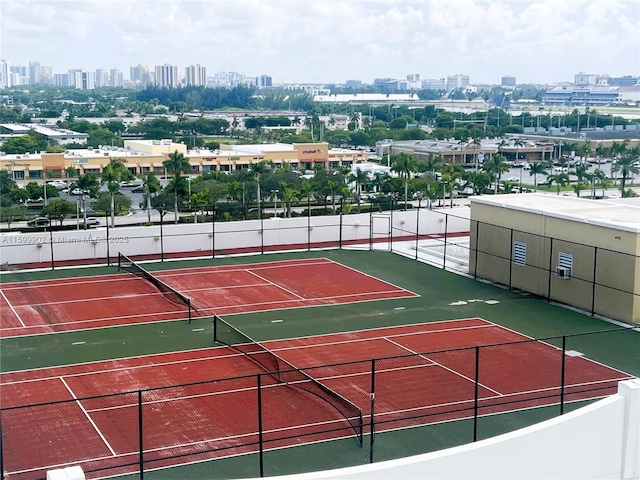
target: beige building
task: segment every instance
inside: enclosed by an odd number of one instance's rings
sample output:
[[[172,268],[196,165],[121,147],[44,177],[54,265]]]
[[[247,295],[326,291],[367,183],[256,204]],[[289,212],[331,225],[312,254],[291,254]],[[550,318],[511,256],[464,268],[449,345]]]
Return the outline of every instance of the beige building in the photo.
[[[544,194],[507,195],[474,197],[471,202],[470,255],[469,269],[473,275],[554,301],[573,306],[597,315],[632,323],[640,323],[640,208],[634,205]]]
[[[335,169],[341,167],[350,167],[354,162],[367,162],[367,152],[338,149],[329,149],[328,143],[291,144],[221,145],[219,150],[195,149],[189,151],[183,143],[174,143],[170,140],[126,140],[124,148],[104,146],[97,149],[71,149],[61,153],[44,153],[0,156],[0,168],[8,171],[13,179],[19,182],[38,181],[47,178],[67,178],[67,168],[72,167],[76,175],[91,173],[100,174],[105,166],[113,159],[120,159],[135,176],[145,175],[152,171],[159,175],[165,175],[163,162],[176,150],[184,155],[191,165],[190,175],[197,175],[211,171],[224,171],[228,172],[250,168],[252,164],[262,161],[272,162],[275,168],[279,168],[286,164],[290,165],[293,170],[302,172],[313,170],[318,164],[327,169]]]

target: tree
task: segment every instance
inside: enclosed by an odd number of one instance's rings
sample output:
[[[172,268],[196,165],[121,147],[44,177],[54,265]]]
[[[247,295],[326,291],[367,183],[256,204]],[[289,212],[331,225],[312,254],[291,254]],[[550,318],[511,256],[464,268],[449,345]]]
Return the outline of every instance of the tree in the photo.
[[[529,176],[533,176],[534,182],[534,191],[538,192],[537,191],[538,182],[537,181],[537,175],[548,175],[548,173],[545,169],[544,163],[540,162],[535,162],[530,165]]]
[[[258,214],[258,218],[261,218],[261,205],[262,201],[261,194],[261,179],[264,174],[268,171],[268,165],[265,161],[261,161],[252,165],[251,169],[253,173],[257,188],[257,200]]]
[[[192,194],[189,200],[191,208],[195,211],[193,212],[194,218],[194,223],[197,223],[198,212],[202,210],[203,207],[207,206],[208,202],[209,191],[206,187],[201,190]],[[202,217],[201,217],[204,222],[204,211],[201,212]]]
[[[328,196],[332,197],[332,205],[333,213],[336,214],[336,203],[337,197],[344,193],[344,186],[338,182],[330,179],[327,183],[327,190]]]
[[[627,178],[630,178],[634,175],[640,174],[640,164],[637,158],[630,154],[624,154],[622,157],[618,158],[612,168],[612,172],[617,174],[619,172],[621,176],[621,193],[622,197],[629,196],[625,189]]]
[[[296,200],[300,192],[291,185],[286,182],[279,182],[279,190],[282,198],[282,202],[284,203],[286,212],[285,217],[290,218],[291,216],[291,203]]]
[[[361,198],[362,186],[365,185],[368,179],[368,173],[360,169],[361,168],[356,168],[355,172],[349,175],[349,180],[355,183],[356,187],[357,205],[357,213],[360,213],[361,202]]]
[[[408,201],[408,183],[412,173],[417,172],[417,161],[413,156],[403,152],[393,156],[391,170],[399,174],[404,181],[404,196],[405,210],[407,209]]]
[[[164,167],[168,172],[173,174],[172,183],[173,181],[174,203],[174,223],[178,224],[178,197],[179,193],[185,191],[181,188],[183,183],[178,179],[182,177],[182,173],[188,172],[191,168],[188,160],[184,156],[184,155],[176,150],[174,152],[169,154],[167,160],[162,163]]]
[[[64,220],[67,216],[72,214],[76,212],[76,205],[64,199],[57,198],[52,200],[42,210],[42,214],[46,216],[52,220],[56,219],[60,222],[60,226],[62,226]]]
[[[142,177],[143,185],[143,189],[146,202],[146,208],[148,216],[148,222],[151,223],[151,194],[157,194],[162,188],[159,181],[156,176],[154,171],[150,171],[147,175]]]
[[[555,174],[548,175],[547,179],[547,183],[550,188],[555,182],[557,188],[557,195],[561,194],[560,193],[560,189],[570,183],[570,179],[567,173],[561,173]]]
[[[99,187],[99,183],[96,175],[92,173],[88,173],[79,176],[75,183],[76,187],[82,190],[83,194],[81,196],[82,208],[84,224],[84,229],[87,230],[86,217],[86,207],[85,202],[87,193],[91,195],[96,193]]]
[[[500,181],[501,177],[503,173],[509,171],[509,165],[506,159],[503,155],[499,154],[494,154],[489,161],[484,163],[483,168],[485,172],[489,174],[492,178],[494,182],[494,194],[497,195],[498,191],[498,185]]]
[[[126,173],[130,173],[120,159],[114,158],[103,168],[101,179],[102,184],[106,183],[108,192],[109,192],[111,201],[109,209],[111,217],[111,226],[115,227],[115,195],[119,192],[120,186],[120,181],[125,178]]]
[[[241,199],[243,191],[243,188],[239,181],[235,180],[231,180],[231,181],[227,183],[227,196],[229,200],[233,201],[237,201]]]
[[[9,229],[11,228],[11,224],[14,220],[14,218],[21,217],[29,213],[27,207],[5,206],[0,206],[0,221],[6,222]]]
[[[525,145],[522,139],[518,138],[514,138],[513,140],[513,144],[516,148],[516,151],[515,158],[517,162],[519,159],[519,148]]]
[[[478,154],[481,147],[481,140],[478,138],[474,138],[471,144],[473,148],[474,156],[475,173],[478,173]]]

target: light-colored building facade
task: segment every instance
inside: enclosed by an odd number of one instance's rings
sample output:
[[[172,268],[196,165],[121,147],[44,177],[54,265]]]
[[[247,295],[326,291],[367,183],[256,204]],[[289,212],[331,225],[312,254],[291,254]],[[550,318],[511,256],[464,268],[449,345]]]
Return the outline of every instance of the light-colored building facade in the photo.
[[[509,195],[472,197],[471,205],[470,253],[469,270],[474,276],[587,311],[593,314],[631,323],[640,323],[640,208],[634,205],[544,194]]]
[[[25,182],[43,179],[42,170],[48,170],[50,178],[65,178],[67,167],[73,167],[76,175],[90,173],[100,174],[105,166],[114,158],[121,160],[134,176],[145,175],[152,171],[159,175],[166,175],[163,163],[170,153],[177,151],[185,156],[191,166],[188,174],[195,175],[213,171],[231,172],[250,168],[253,164],[263,161],[272,163],[274,168],[279,168],[286,164],[291,166],[292,170],[302,173],[313,170],[317,166],[335,169],[341,167],[349,167],[358,162],[367,162],[367,152],[343,149],[329,149],[328,143],[232,145],[221,145],[220,150],[196,149],[188,150],[186,145],[167,140],[126,140],[124,148],[105,146],[94,149],[70,149],[62,153],[34,153],[18,155],[4,155],[0,157],[0,168],[8,171],[13,179],[20,182]]]
[[[185,68],[185,85],[190,86],[206,86],[207,81],[206,72],[206,67],[199,65],[191,65]]]
[[[161,87],[176,88],[179,86],[179,82],[177,66],[167,64],[155,67],[155,84]]]

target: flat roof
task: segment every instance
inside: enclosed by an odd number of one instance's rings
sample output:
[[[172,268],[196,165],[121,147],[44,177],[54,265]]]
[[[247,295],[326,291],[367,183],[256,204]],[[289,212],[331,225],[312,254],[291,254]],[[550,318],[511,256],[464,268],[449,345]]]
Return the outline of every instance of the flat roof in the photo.
[[[640,206],[624,202],[605,200],[595,200],[570,196],[559,196],[554,194],[536,193],[528,193],[524,194],[508,194],[504,195],[471,197],[471,204],[476,203],[517,210],[589,224],[636,233],[640,233]]]

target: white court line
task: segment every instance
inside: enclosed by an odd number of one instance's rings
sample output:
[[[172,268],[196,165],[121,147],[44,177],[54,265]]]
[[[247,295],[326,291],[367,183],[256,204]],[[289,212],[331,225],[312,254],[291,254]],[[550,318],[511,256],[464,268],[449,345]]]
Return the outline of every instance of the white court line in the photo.
[[[5,300],[9,306],[11,310],[19,321],[22,326],[22,327],[26,327],[26,326],[19,315],[18,314],[13,306],[9,301],[4,293],[0,288],[0,293]]]
[[[296,297],[301,300],[315,300],[315,298],[311,299],[308,299],[299,295],[292,291],[267,279],[248,269],[246,271],[252,275],[253,275],[265,282],[274,286]]]
[[[113,456],[117,456],[117,455],[104,436],[82,405],[78,400],[75,394],[69,386],[65,381],[63,377],[59,377],[60,380],[75,400],[79,407],[82,411],[88,420],[94,428],[96,432],[106,445]]]
[[[445,366],[434,360],[430,358],[425,355],[421,355],[405,346],[398,343],[390,339],[385,337],[385,341],[386,340],[409,352],[413,354],[421,357],[462,378],[471,382],[474,384],[477,382],[475,380],[457,371]],[[482,383],[477,384],[496,394],[497,395],[502,396],[503,394],[496,390],[490,388]]]

